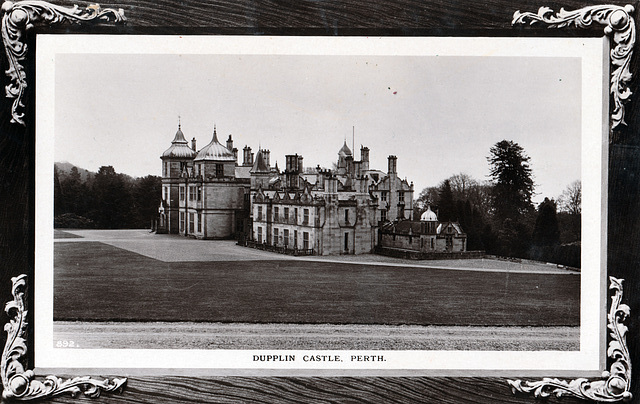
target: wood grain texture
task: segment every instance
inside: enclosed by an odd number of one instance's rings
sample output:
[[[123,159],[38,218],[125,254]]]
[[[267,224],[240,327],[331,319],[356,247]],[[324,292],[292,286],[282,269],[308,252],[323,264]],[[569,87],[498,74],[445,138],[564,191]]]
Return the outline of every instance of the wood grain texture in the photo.
[[[295,403],[317,404],[330,402],[347,403],[435,403],[444,404],[467,403],[489,404],[516,403],[531,403],[533,398],[513,396],[503,379],[495,378],[370,378],[325,378],[310,377],[304,378],[266,377],[260,378],[231,377],[219,378],[164,377],[160,378],[136,378],[131,378],[123,395],[109,395],[97,400],[116,404],[133,403]],[[79,400],[67,397],[60,397],[51,401],[58,403],[71,403]],[[574,404],[581,401],[567,397],[562,399],[561,403]],[[553,397],[548,403],[557,402]]]
[[[602,27],[587,30],[569,29],[554,32],[542,27],[510,27],[514,10],[535,11],[542,5],[556,9],[574,9],[597,3],[572,0],[547,2],[496,0],[477,2],[469,0],[365,0],[236,1],[228,0],[202,1],[198,0],[174,1],[129,0],[113,3],[102,3],[103,7],[124,8],[128,24],[121,27],[99,26],[68,26],[41,28],[37,32],[174,33],[214,33],[358,35],[531,35],[601,36]],[[413,402],[438,403],[536,403],[532,397],[513,396],[504,378],[380,377],[349,378],[311,377],[218,377],[214,378],[178,377],[131,377],[123,395],[105,395],[98,400],[57,398],[52,402],[167,403],[228,403],[249,402],[262,403],[285,402],[314,403],[334,402],[349,403],[390,403]],[[640,311],[640,276],[637,268],[640,257],[640,126],[638,79],[640,75],[637,55],[632,64],[634,95],[627,110],[627,127],[618,131],[610,148],[609,197],[609,274],[625,279],[625,300],[634,314],[629,322],[629,346],[635,368],[640,369],[638,318]],[[23,273],[29,274],[33,291],[34,197],[34,112],[31,103],[27,111],[27,129],[9,123],[10,102],[0,97],[0,301],[10,301],[10,277]],[[31,32],[29,61],[26,66],[29,82],[28,101],[33,102],[34,36]],[[639,372],[635,371],[632,385],[634,397],[640,397]],[[548,402],[576,403],[572,398],[552,399]],[[0,84],[7,85],[6,76],[0,75]],[[607,2],[624,6],[627,1]],[[71,5],[75,2],[61,1],[56,4]],[[8,66],[3,58],[3,71]],[[127,376],[124,372],[113,376]]]

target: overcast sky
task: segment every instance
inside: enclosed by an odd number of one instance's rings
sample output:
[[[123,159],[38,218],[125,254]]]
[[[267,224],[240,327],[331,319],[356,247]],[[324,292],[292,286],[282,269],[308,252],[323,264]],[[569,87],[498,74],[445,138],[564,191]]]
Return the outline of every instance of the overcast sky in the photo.
[[[371,167],[386,171],[388,154],[398,156],[398,174],[415,183],[416,196],[424,187],[434,186],[453,174],[464,172],[479,180],[489,179],[487,158],[491,146],[504,138],[519,143],[530,157],[536,185],[536,200],[558,196],[569,183],[580,178],[581,71],[579,58],[517,57],[475,57],[207,55],[64,55],[57,55],[55,105],[55,161],[66,161],[95,172],[101,165],[112,165],[116,171],[134,176],[161,175],[161,153],[169,147],[180,118],[186,139],[197,138],[198,149],[210,142],[215,122],[221,143],[232,133],[235,145],[240,151],[246,145],[271,149],[271,161],[284,168],[285,154],[303,154],[305,166],[331,167],[344,140],[352,147],[352,130],[355,126],[355,158],[360,159],[360,144],[370,147]]]

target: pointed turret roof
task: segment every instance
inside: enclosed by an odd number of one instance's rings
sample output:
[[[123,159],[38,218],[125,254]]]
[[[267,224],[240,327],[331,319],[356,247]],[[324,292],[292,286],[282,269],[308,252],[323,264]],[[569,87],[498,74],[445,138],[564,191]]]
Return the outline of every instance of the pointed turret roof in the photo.
[[[344,157],[348,156],[352,156],[352,152],[351,151],[347,145],[346,140],[345,140],[343,145],[341,149],[339,151],[339,156],[343,156]]]
[[[163,153],[161,158],[193,158],[196,153],[188,145],[188,143],[181,129],[181,124],[179,123],[177,131],[172,142],[171,141],[172,145]]]
[[[250,173],[270,173],[270,170],[266,162],[266,159],[263,154],[263,150],[259,149],[253,166],[250,171]]]
[[[224,161],[234,161],[236,160],[233,152],[228,149],[219,142],[217,137],[217,133],[215,125],[214,126],[213,137],[210,143],[202,148],[196,155],[195,160]]]

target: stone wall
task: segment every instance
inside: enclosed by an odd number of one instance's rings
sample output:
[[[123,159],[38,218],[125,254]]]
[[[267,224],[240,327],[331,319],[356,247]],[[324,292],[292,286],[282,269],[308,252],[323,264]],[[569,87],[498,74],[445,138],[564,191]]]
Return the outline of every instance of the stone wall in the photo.
[[[377,254],[406,259],[419,260],[431,260],[454,259],[474,259],[483,258],[485,255],[485,251],[443,252],[423,252],[378,246],[375,250]]]

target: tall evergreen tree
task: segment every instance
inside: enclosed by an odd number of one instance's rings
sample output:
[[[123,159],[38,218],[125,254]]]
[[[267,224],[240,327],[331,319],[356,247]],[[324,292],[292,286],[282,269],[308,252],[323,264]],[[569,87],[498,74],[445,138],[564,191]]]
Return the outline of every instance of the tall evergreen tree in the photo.
[[[450,181],[447,178],[442,184],[439,190],[438,200],[437,204],[438,210],[438,219],[441,221],[445,221],[456,220],[455,216],[455,203],[452,190]]]
[[[490,154],[487,159],[490,165],[490,172],[494,185],[492,196],[494,213],[497,219],[502,221],[508,218],[517,221],[525,214],[533,209],[533,205],[531,201],[534,189],[533,174],[529,164],[530,158],[521,146],[512,141],[502,140],[490,148]]]
[[[534,189],[533,175],[530,165],[530,158],[521,146],[512,141],[502,140],[490,148],[490,154],[488,159],[493,186],[491,197],[493,222],[496,235],[496,243],[492,252],[502,255],[517,257],[526,257],[531,244],[531,234],[533,226],[533,215],[535,211],[531,200]]]

